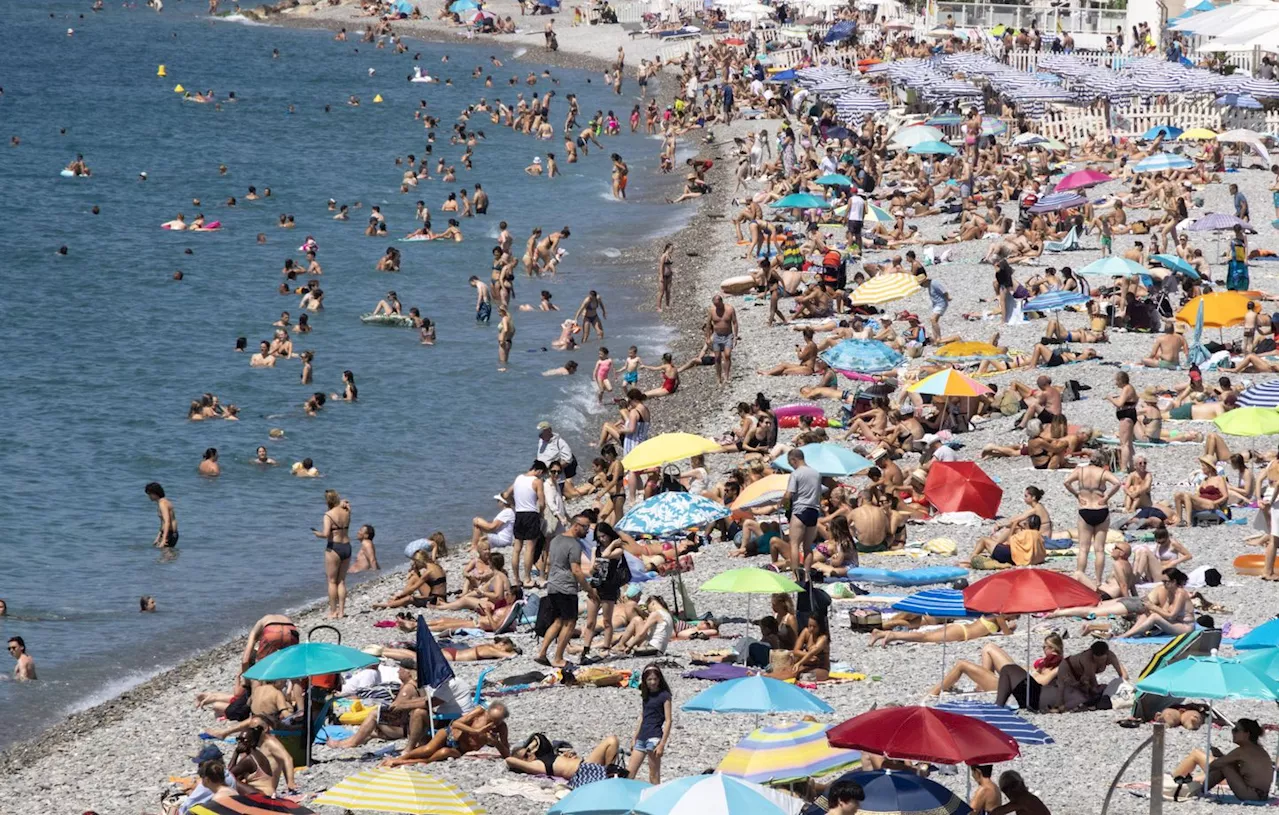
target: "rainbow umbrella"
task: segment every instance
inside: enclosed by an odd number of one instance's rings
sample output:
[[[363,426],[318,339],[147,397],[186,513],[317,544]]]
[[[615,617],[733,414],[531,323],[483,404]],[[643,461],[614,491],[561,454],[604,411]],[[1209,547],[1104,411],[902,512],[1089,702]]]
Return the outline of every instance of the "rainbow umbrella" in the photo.
[[[947,344],[939,348],[929,359],[950,363],[966,361],[977,361],[1003,359],[1007,357],[1007,353],[1003,351],[998,347],[986,342],[962,341]]]
[[[1071,173],[1058,182],[1055,188],[1056,193],[1092,187],[1113,180],[1108,174],[1095,170],[1087,169]]]
[[[762,727],[751,732],[728,752],[717,768],[717,772],[761,784],[789,781],[823,774],[860,763],[860,752],[833,747],[827,742],[826,732],[830,725],[814,722],[799,722]]]
[[[1280,411],[1273,408],[1241,407],[1226,412],[1214,419],[1214,423],[1220,431],[1228,435],[1249,437],[1280,434]]]
[[[851,301],[853,305],[879,305],[897,300],[922,291],[919,283],[913,275],[906,273],[890,273],[878,275],[860,285],[852,292]]]
[[[985,395],[992,392],[987,386],[951,368],[938,372],[908,387],[910,392],[939,396],[974,397]]]

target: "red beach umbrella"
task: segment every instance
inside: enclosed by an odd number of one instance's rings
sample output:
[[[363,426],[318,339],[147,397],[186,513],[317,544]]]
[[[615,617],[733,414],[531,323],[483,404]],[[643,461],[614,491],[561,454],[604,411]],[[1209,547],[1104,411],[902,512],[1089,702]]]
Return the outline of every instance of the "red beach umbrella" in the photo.
[[[989,520],[996,517],[1002,497],[1002,490],[976,463],[964,461],[948,462],[937,461],[930,469],[924,492],[926,498],[939,512],[952,512],[969,511]]]
[[[1111,176],[1097,170],[1080,170],[1064,176],[1055,187],[1055,192],[1061,192],[1092,187],[1113,180]]]
[[[1100,600],[1099,595],[1063,573],[1035,568],[1019,568],[1002,571],[977,581],[963,590],[964,607],[977,612],[1010,615],[1041,613],[1071,607],[1096,605]]]
[[[924,761],[953,765],[962,764],[973,765],[997,763],[1015,758],[1020,752],[1016,741],[1009,735],[979,719],[921,706],[905,706],[873,710],[850,719],[827,731],[828,742],[834,747],[863,750],[898,759]]]

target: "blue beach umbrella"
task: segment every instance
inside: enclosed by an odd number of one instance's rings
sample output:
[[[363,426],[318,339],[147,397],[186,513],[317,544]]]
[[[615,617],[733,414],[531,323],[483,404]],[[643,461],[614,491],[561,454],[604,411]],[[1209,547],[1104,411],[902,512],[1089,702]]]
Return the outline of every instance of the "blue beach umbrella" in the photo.
[[[838,477],[846,477],[870,468],[874,463],[850,449],[831,443],[813,443],[799,448],[804,456],[806,465],[816,470],[823,476]],[[771,463],[777,469],[788,472],[793,469],[783,454]]]
[[[1091,301],[1091,296],[1083,292],[1063,291],[1050,292],[1027,300],[1023,306],[1023,312],[1045,312],[1062,310],[1071,306],[1080,305]]]
[[[736,713],[744,714],[801,713],[828,714],[834,712],[833,708],[820,698],[795,685],[760,675],[755,675],[718,683],[696,695],[682,706],[682,710],[689,712]]]
[[[927,125],[936,127],[951,126],[960,124],[964,121],[963,117],[957,114],[943,114],[931,118],[925,122]]]
[[[719,773],[677,779],[643,791],[633,811],[638,815],[726,815],[730,813],[749,813],[753,815],[798,815],[805,804],[802,800],[789,794]]]
[[[788,209],[792,208],[809,209],[823,209],[830,208],[831,204],[823,197],[807,193],[794,193],[784,197],[770,205],[773,209]]]
[[[844,774],[837,781],[853,781],[861,786],[865,797],[857,810],[862,813],[883,813],[887,815],[971,815],[972,811],[969,806],[943,785],[915,774],[901,771],[869,771]]]
[[[705,526],[729,515],[731,510],[726,506],[702,497],[683,492],[664,492],[647,499],[628,512],[617,524],[618,529],[634,534],[658,535]]]
[[[461,13],[480,8],[479,3],[474,0],[455,0],[449,7],[449,11],[455,13]]]
[[[1053,738],[1044,731],[1015,713],[1012,709],[984,701],[964,700],[948,702],[936,705],[936,709],[977,718],[1009,735],[1021,744],[1036,745],[1045,745],[1055,743]]]
[[[645,782],[621,777],[615,777],[576,788],[549,809],[546,815],[625,815],[633,810],[644,790],[649,789],[651,785]]]
[[[914,593],[894,603],[891,607],[894,611],[944,618],[957,618],[976,617],[980,615],[966,608],[963,602],[963,594],[960,590],[943,588],[944,589],[929,589]]]
[[[1163,267],[1170,270],[1183,275],[1194,280],[1199,280],[1200,276],[1193,266],[1183,259],[1175,255],[1165,254],[1151,255],[1151,260],[1153,260]]]
[[[1029,210],[1033,213],[1041,213],[1052,212],[1077,207],[1082,207],[1088,204],[1088,199],[1075,191],[1054,192],[1038,200]]]
[[[1262,109],[1263,105],[1256,99],[1246,94],[1226,94],[1215,99],[1213,104],[1217,106],[1233,107],[1241,109]]]
[[[1273,684],[1280,682],[1280,650],[1275,647],[1253,651],[1242,657],[1240,661],[1256,673]]]
[[[839,371],[850,371],[869,374],[882,372],[894,369],[900,366],[904,359],[902,354],[881,341],[875,340],[847,339],[821,353],[819,358],[830,367]]]
[[[1133,261],[1119,256],[1112,255],[1092,262],[1077,272],[1077,275],[1087,277],[1135,277],[1146,274],[1146,269]]]
[[[1240,394],[1237,399],[1239,405],[1246,407],[1275,408],[1280,408],[1280,379],[1252,385]],[[1274,619],[1251,632],[1241,641],[1257,642],[1250,639],[1261,630],[1267,629],[1268,633],[1261,636],[1269,637],[1269,645],[1260,646],[1252,644],[1244,646],[1245,648],[1272,647],[1277,647],[1277,631],[1276,620]],[[1235,648],[1240,649],[1241,645],[1237,643]]]
[[[1171,153],[1162,152],[1143,159],[1132,166],[1135,173],[1161,172],[1188,169],[1195,166],[1193,161],[1183,156]]]
[[[333,673],[342,673],[375,664],[378,659],[357,649],[332,643],[316,642],[305,642],[282,649],[266,657],[244,672],[244,678],[265,681],[273,681],[287,679],[297,679]]]
[[[1170,125],[1162,125],[1151,128],[1142,135],[1142,140],[1153,140],[1162,135],[1166,141],[1176,139],[1183,134],[1183,129]]]
[[[853,183],[851,179],[842,174],[836,173],[824,175],[816,179],[816,183],[826,186],[852,187]]]
[[[1280,646],[1277,639],[1280,634],[1280,618],[1273,618],[1257,627],[1235,642],[1234,647],[1237,651],[1246,650],[1269,649],[1275,649]],[[1274,393],[1277,382],[1273,380],[1270,384]],[[1270,406],[1275,407],[1274,401]]]
[[[908,150],[909,153],[920,155],[953,155],[957,152],[955,148],[945,142],[937,141],[925,141],[912,146]]]
[[[768,77],[768,81],[775,82],[785,82],[794,81],[797,77],[796,72],[792,69],[788,69],[776,72]]]
[[[1211,356],[1202,339],[1204,324],[1204,312],[1205,308],[1204,297],[1199,299],[1192,340],[1189,345],[1188,360],[1188,365],[1203,365]]]
[[[1276,700],[1279,694],[1275,685],[1269,683],[1241,660],[1214,655],[1205,657],[1195,656],[1170,664],[1136,683],[1138,691],[1177,697],[1208,699],[1243,699]]]

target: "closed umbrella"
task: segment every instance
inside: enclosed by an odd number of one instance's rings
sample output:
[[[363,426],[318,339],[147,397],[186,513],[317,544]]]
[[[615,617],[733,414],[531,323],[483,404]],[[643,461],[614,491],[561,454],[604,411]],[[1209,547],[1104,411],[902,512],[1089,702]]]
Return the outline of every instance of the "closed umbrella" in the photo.
[[[807,209],[817,208],[822,209],[830,208],[830,202],[820,196],[807,193],[793,193],[769,205],[775,209],[788,209],[792,208]]]
[[[427,699],[430,731],[434,737],[435,732],[433,698],[435,689],[442,687],[455,677],[452,665],[445,657],[424,616],[418,614],[415,643],[417,682],[419,688],[428,688]]]
[[[1280,380],[1273,380],[1265,383],[1259,383],[1252,385],[1239,394],[1237,398],[1238,404],[1245,407],[1270,408],[1274,409],[1280,406]],[[1271,630],[1271,639],[1273,646],[1276,640],[1275,621],[1270,622]],[[1237,648],[1241,647],[1237,644]]]
[[[1089,294],[1082,292],[1061,291],[1051,292],[1026,300],[1023,306],[1023,312],[1040,312],[1059,311],[1072,306],[1085,304],[1092,299]]]
[[[833,443],[812,443],[798,448],[804,456],[804,464],[816,470],[824,477],[847,477],[866,470],[874,466],[872,462],[852,450]],[[783,455],[771,462],[775,468],[789,472],[793,469],[787,459],[787,455]]]
[[[637,815],[772,815],[798,815],[805,804],[802,800],[788,794],[722,774],[717,773],[677,779],[643,791],[633,811]]]
[[[749,734],[734,746],[716,768],[718,772],[760,784],[783,782],[825,774],[857,763],[861,755],[855,751],[832,747],[825,736],[830,725],[817,722],[796,722],[760,727]]]
[[[424,773],[402,767],[369,769],[346,778],[317,797],[314,803],[350,810],[369,810],[381,812],[409,813],[413,815],[484,815],[485,810],[469,795],[450,783]]]
[[[1087,169],[1074,172],[1064,176],[1055,187],[1055,191],[1060,192],[1092,187],[1113,180],[1108,174],[1095,170]]]
[[[1203,326],[1214,328],[1223,328],[1243,324],[1249,301],[1248,297],[1242,293],[1231,291],[1222,291],[1199,296],[1191,299],[1176,314],[1177,320],[1190,325],[1195,324],[1200,306],[1204,308]]]
[[[948,368],[931,375],[907,388],[909,392],[939,396],[970,397],[982,396],[991,393],[990,389],[986,386],[952,368]]]
[[[972,811],[969,806],[943,785],[914,773],[899,771],[867,771],[844,774],[836,780],[856,782],[862,788],[865,798],[859,805],[858,813],[877,813],[881,815],[969,815]]]
[[[689,712],[733,713],[742,714],[804,713],[831,713],[835,710],[824,701],[806,690],[795,685],[761,675],[755,675],[717,683],[696,695],[682,706],[682,710]]]
[[[650,438],[636,446],[621,461],[627,471],[636,471],[654,468],[702,454],[720,452],[721,446],[717,442],[695,434],[685,433],[666,433]]]
[[[730,511],[728,507],[700,496],[695,496],[685,492],[664,492],[647,499],[624,515],[617,525],[617,529],[634,534],[662,535],[673,532],[703,527],[729,515]]]
[[[972,512],[984,518],[993,519],[998,513],[1003,491],[976,463],[963,461],[935,461],[929,472],[924,489],[925,498],[940,512]]]
[[[885,372],[899,367],[905,358],[902,354],[879,340],[849,339],[840,342],[818,355],[830,367],[839,371],[851,371],[868,374]]]
[[[877,275],[854,289],[850,298],[853,305],[880,305],[898,300],[921,291],[919,283],[913,275],[906,273],[891,273]]]
[[[1024,719],[1008,707],[997,705],[991,702],[971,700],[947,702],[935,705],[935,709],[972,717],[987,723],[1010,736],[1020,744],[1035,745],[1045,745],[1055,743],[1053,738],[1040,728]]]
[[[1016,740],[992,726],[975,718],[919,706],[902,706],[876,709],[847,720],[828,731],[828,739],[832,745],[860,750],[898,759],[922,761],[953,765],[962,764],[970,765],[989,764],[1011,760],[1020,754]]]
[[[1242,407],[1226,412],[1216,418],[1214,423],[1221,432],[1229,435],[1249,437],[1280,434],[1280,411],[1274,408]]]
[[[616,777],[578,787],[561,799],[547,811],[547,815],[626,815],[631,812],[639,800],[641,793],[652,785],[642,781],[619,777]]]
[[[1278,640],[1280,633],[1280,619],[1273,618],[1255,628],[1234,643],[1234,648],[1238,651],[1246,650],[1273,649],[1280,647]]]
[[[1125,277],[1130,278],[1146,274],[1146,269],[1132,260],[1114,255],[1091,262],[1075,274],[1086,277]]]

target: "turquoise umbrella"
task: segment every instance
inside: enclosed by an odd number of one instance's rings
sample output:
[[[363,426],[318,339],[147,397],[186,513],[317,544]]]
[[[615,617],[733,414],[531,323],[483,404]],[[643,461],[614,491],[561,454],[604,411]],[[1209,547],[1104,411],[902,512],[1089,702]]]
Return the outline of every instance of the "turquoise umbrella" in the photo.
[[[827,186],[853,187],[853,183],[851,179],[842,174],[836,173],[830,173],[822,176],[815,180],[817,184]]]
[[[807,193],[793,193],[771,204],[772,209],[787,209],[791,208],[810,209],[818,208],[823,209],[830,208],[830,202],[820,196]]]
[[[1203,342],[1202,337],[1204,325],[1204,313],[1205,307],[1204,298],[1200,297],[1198,306],[1192,341],[1189,346],[1188,364],[1203,365],[1211,355]]]
[[[351,647],[321,642],[307,642],[281,649],[258,662],[244,673],[244,678],[263,681],[306,678],[321,675],[346,672],[377,663],[377,658]]]
[[[1185,276],[1193,280],[1199,280],[1201,277],[1194,267],[1183,259],[1175,255],[1165,254],[1157,254],[1150,257],[1160,265],[1165,268]]]
[[[831,443],[813,443],[799,448],[804,456],[806,465],[816,470],[823,476],[844,477],[869,469],[874,463],[850,449]],[[786,454],[775,459],[772,463],[775,468],[787,472],[793,469],[787,460]]]
[[[725,815],[730,812],[754,815],[798,815],[804,805],[804,801],[787,793],[775,790],[719,773],[712,773],[673,780],[644,791],[634,810],[637,815]]]
[[[1280,649],[1272,647],[1254,651],[1241,658],[1241,662],[1273,685],[1280,682]]]
[[[1088,277],[1135,277],[1146,274],[1145,268],[1131,260],[1118,256],[1112,255],[1092,262],[1077,272],[1077,275]]]
[[[755,675],[718,683],[696,695],[682,706],[682,710],[698,712],[760,714],[783,713],[831,713],[835,710],[823,700],[804,689],[785,682],[760,675]]]
[[[635,534],[660,535],[705,526],[729,515],[731,511],[728,507],[703,497],[683,492],[664,492],[647,499],[628,512],[616,525],[619,530]]]
[[[1234,647],[1237,651],[1261,649],[1276,649],[1278,645],[1278,636],[1280,636],[1280,618],[1273,618],[1255,628],[1234,643]]]
[[[920,155],[953,155],[957,152],[955,148],[945,142],[937,141],[927,141],[916,144],[908,149],[909,153]]]
[[[840,342],[820,354],[820,358],[830,367],[839,371],[851,371],[868,374],[879,373],[897,368],[904,360],[903,355],[883,342],[878,340],[847,339]]]
[[[449,12],[459,13],[480,8],[479,3],[474,0],[455,0],[449,7]]]
[[[547,811],[547,815],[625,815],[633,810],[639,799],[642,792],[652,786],[645,782],[619,777],[615,777],[576,788]]]

